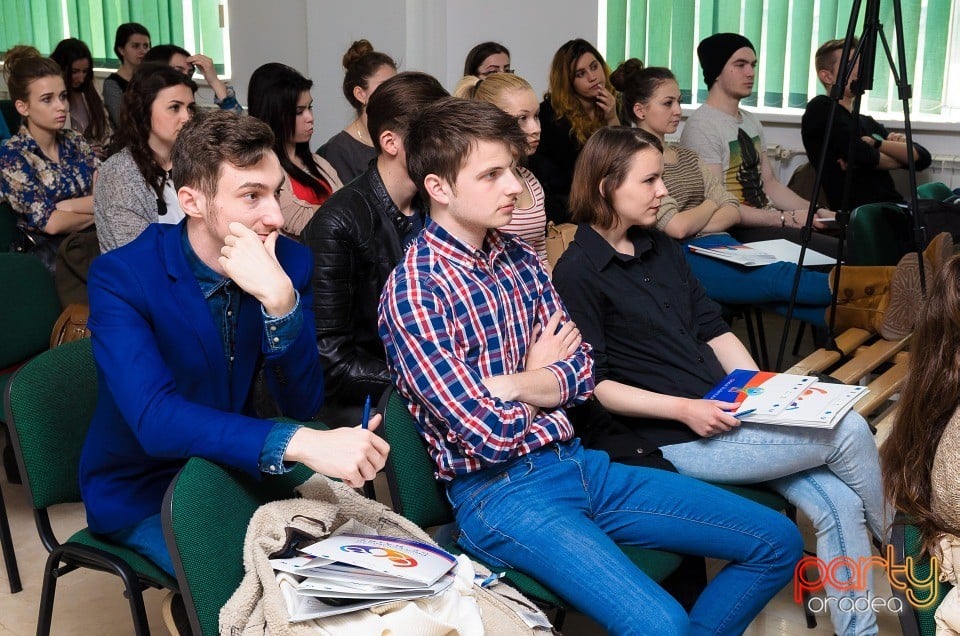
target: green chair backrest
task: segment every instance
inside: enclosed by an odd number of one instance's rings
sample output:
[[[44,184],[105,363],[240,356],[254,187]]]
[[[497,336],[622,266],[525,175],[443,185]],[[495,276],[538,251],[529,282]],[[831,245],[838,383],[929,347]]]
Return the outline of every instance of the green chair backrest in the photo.
[[[904,554],[914,556],[914,565],[912,569],[913,580],[926,580],[930,577],[931,563],[929,555],[924,549],[919,529],[913,525],[906,525],[904,529]],[[936,589],[937,597],[934,603],[926,608],[914,610],[920,626],[920,633],[924,636],[935,636],[936,628],[934,617],[937,608],[951,587],[948,583],[939,583]],[[928,597],[923,595],[923,591],[914,587],[915,592],[918,596],[918,600],[925,601]]]
[[[224,468],[201,458],[190,458],[168,489],[163,506],[164,529],[167,543],[173,556],[183,594],[192,600],[202,634],[217,634],[219,611],[238,587],[244,575],[243,548],[248,523],[259,506],[271,501],[296,497],[294,489],[314,473],[303,465],[284,475],[268,476],[258,480],[246,474]]]
[[[955,195],[949,186],[940,182],[932,182],[928,183],[920,184],[917,187],[918,199],[934,199],[938,201],[945,201]]]
[[[897,265],[901,256],[901,237],[910,235],[911,219],[906,211],[892,204],[877,203],[859,206],[852,213],[849,229],[850,245],[848,264],[864,266],[871,265]]]
[[[390,388],[381,400],[380,410],[383,414],[383,434],[391,448],[386,465],[386,471],[394,509],[400,514],[422,528],[444,525],[453,521],[453,514],[442,485],[434,477],[436,466],[427,451],[426,444],[420,434],[415,421],[404,401],[395,388]]]
[[[0,340],[0,370],[21,362],[48,348],[51,331],[61,311],[52,276],[39,260],[33,256],[17,253],[0,253],[0,298],[4,307],[0,312],[0,333],[5,334]]]
[[[81,451],[97,401],[97,380],[90,338],[65,344],[45,352],[29,361],[9,381],[5,395],[6,421],[20,450],[22,476],[28,486],[34,508],[42,509],[61,503],[81,501],[78,476]]]
[[[0,252],[5,252],[9,251],[13,241],[18,238],[19,234],[17,227],[17,216],[10,204],[4,201],[0,203]]]

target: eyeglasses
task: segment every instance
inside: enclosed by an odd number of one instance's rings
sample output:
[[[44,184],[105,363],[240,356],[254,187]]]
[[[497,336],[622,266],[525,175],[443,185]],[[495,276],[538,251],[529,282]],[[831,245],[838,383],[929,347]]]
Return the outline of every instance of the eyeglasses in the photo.
[[[478,72],[478,77],[483,79],[490,75],[498,73],[515,74],[515,71],[511,67],[507,66],[508,67],[489,67],[483,70]]]

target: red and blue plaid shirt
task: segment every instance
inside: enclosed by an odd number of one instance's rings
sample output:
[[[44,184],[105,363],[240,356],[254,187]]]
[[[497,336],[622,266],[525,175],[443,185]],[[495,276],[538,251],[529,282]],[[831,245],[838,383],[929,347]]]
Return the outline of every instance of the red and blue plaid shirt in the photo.
[[[379,329],[395,385],[408,403],[438,467],[437,479],[451,480],[457,475],[475,472],[573,436],[573,428],[563,408],[541,409],[531,418],[532,408],[522,402],[509,402],[493,397],[481,382],[482,378],[522,372],[535,325],[545,325],[554,311],[563,310],[564,322],[570,319],[533,249],[521,240],[490,230],[483,250],[475,250],[457,239],[433,221],[429,222],[386,282],[379,307]],[[594,390],[593,365],[590,346],[584,342],[576,353],[545,368],[555,374],[563,405],[583,403]]]

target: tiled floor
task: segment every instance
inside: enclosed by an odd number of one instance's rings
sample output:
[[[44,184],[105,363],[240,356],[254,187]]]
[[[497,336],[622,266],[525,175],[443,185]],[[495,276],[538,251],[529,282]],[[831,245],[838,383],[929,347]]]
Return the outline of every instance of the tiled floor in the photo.
[[[126,600],[122,596],[122,587],[116,577],[86,570],[69,573],[59,582],[53,620],[53,633],[57,635],[104,635],[132,633],[132,625]],[[47,555],[37,537],[25,489],[8,483],[0,475],[0,485],[7,504],[24,590],[15,596],[10,594],[5,571],[0,573],[0,636],[21,636],[35,632],[40,591],[42,565]],[[801,608],[792,601],[792,590],[788,586],[772,601],[746,632],[750,636],[805,636],[833,634],[828,617],[821,616],[816,630],[807,630]],[[82,510],[79,505],[65,507],[54,515],[54,526],[63,537],[85,524]],[[149,589],[145,595],[150,624],[155,634],[166,634],[159,608],[165,592]],[[579,636],[599,634],[603,631],[583,615],[570,613],[564,627],[564,634]],[[882,612],[879,616],[881,635],[900,634],[897,616]],[[767,335],[774,358],[782,323],[776,318],[766,317]],[[815,539],[811,528],[801,521],[808,547],[812,549]],[[878,596],[889,596],[889,589],[878,589]],[[713,571],[721,567],[721,563],[710,563]],[[810,349],[808,336],[803,346]],[[384,484],[377,492],[387,492]]]

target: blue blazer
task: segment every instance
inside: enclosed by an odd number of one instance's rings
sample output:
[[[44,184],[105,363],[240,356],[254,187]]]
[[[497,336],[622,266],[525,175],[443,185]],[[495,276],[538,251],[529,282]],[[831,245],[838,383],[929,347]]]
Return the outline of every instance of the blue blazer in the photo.
[[[276,255],[301,296],[302,328],[292,345],[282,354],[268,354],[260,303],[245,293],[240,302],[233,368],[230,374],[218,328],[181,248],[181,232],[185,231],[185,222],[175,226],[151,224],[134,242],[96,258],[89,273],[90,326],[98,379],[98,403],[81,456],[80,483],[91,531],[105,533],[119,530],[160,512],[165,490],[188,457],[197,456],[259,476],[259,457],[272,422],[243,415],[262,356],[268,388],[286,416],[308,420],[317,413],[323,401],[323,376],[317,350],[311,289],[312,259],[309,249],[282,236],[277,243]]]

